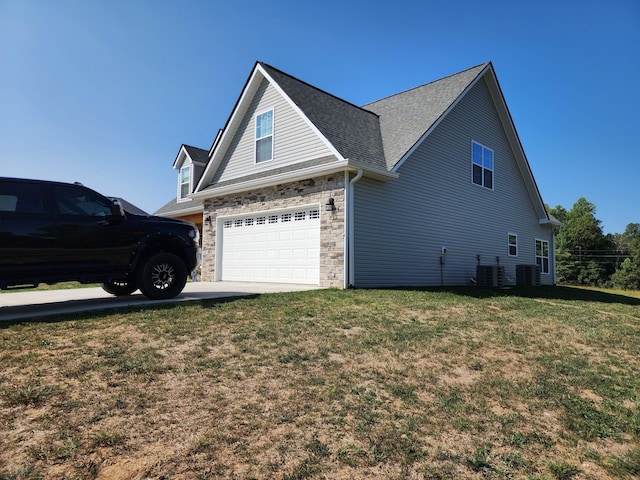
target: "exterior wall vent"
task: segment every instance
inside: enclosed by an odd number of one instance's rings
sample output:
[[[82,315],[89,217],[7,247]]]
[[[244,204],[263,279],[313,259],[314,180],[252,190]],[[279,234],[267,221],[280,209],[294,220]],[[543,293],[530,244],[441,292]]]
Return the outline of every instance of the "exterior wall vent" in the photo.
[[[504,286],[505,271],[504,266],[494,265],[477,265],[476,277],[477,285],[481,286],[500,287]]]
[[[541,286],[540,273],[540,267],[536,264],[531,265],[516,265],[516,284],[519,286]]]

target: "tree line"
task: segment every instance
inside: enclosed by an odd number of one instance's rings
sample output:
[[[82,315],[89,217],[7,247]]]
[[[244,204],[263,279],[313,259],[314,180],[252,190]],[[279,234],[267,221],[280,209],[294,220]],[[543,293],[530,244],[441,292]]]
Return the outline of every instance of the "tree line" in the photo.
[[[552,208],[546,206],[549,213],[563,223],[555,235],[556,274],[558,283],[626,289],[640,289],[640,223],[629,223],[623,233],[604,234],[601,227],[601,221],[596,218],[596,206],[583,198],[579,198],[569,211],[559,205]]]

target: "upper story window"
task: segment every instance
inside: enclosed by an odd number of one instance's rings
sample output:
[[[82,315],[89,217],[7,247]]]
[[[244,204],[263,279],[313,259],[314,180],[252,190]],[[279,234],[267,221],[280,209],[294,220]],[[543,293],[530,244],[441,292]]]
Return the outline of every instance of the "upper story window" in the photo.
[[[257,115],[256,116],[256,134],[255,138],[256,142],[255,151],[255,158],[256,163],[268,161],[273,159],[273,133],[274,111],[273,109],[270,110]]]
[[[512,233],[508,233],[508,252],[509,256],[517,256],[517,234]]]
[[[494,151],[474,141],[472,141],[472,181],[474,184],[482,186],[489,189],[493,189],[494,156]]]
[[[187,199],[191,189],[191,165],[181,167],[179,175],[179,200]]]

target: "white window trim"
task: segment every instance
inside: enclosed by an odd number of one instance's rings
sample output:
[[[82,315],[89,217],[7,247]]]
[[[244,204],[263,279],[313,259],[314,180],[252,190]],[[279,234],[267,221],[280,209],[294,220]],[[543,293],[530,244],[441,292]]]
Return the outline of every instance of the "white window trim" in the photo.
[[[178,184],[177,201],[178,203],[182,202],[191,201],[191,199],[188,195],[192,194],[193,188],[193,171],[192,164],[188,164],[181,167],[179,171],[178,180]],[[182,174],[183,170],[189,168],[189,184],[188,193],[186,197],[182,197]]]
[[[540,274],[547,275],[551,274],[551,241],[537,238],[535,240],[536,244],[534,246],[534,251],[535,263],[537,264],[537,258],[547,259],[547,264],[550,271],[544,272],[542,266],[540,269]],[[537,242],[547,243],[547,256],[537,256]]]
[[[274,160],[275,140],[275,107],[271,107],[257,112],[254,117],[253,142],[253,146],[254,164],[257,165],[265,164]],[[257,136],[257,121],[258,117],[268,112],[272,112],[272,130],[271,135],[264,136],[259,138]],[[257,160],[257,141],[268,137],[270,136],[272,138],[271,145],[271,159],[258,162]]]
[[[492,149],[472,139],[471,144],[471,177],[470,177],[472,185],[486,189],[492,191],[495,189],[495,151]],[[478,184],[473,181],[473,168],[474,164],[473,159],[473,145],[476,144],[482,148],[491,151],[493,160],[493,168],[489,169],[492,173],[492,184],[491,188],[484,186],[484,172],[485,168],[482,164],[483,173],[482,184]]]
[[[514,257],[518,257],[518,236],[517,234],[512,232],[508,232],[508,256]],[[512,255],[510,251],[511,246],[516,246],[515,247],[516,251],[515,255]],[[513,245],[510,242],[510,238],[511,236],[515,237],[515,244]]]
[[[279,216],[288,213],[294,213],[302,211],[310,212],[311,211],[316,211],[322,214],[322,209],[320,203],[310,203],[294,206],[265,210],[250,211],[217,217],[217,219],[222,227],[224,221],[240,219],[244,219],[248,217],[266,217],[266,223],[269,223],[267,218],[271,215]],[[319,219],[320,215],[310,217],[312,216],[307,215],[307,219]],[[279,217],[276,223],[281,222]]]

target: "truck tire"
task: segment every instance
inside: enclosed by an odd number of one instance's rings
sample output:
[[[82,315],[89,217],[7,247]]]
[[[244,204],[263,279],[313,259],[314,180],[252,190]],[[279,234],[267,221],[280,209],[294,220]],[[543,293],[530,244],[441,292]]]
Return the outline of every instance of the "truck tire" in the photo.
[[[106,292],[116,296],[124,296],[129,295],[135,291],[138,287],[134,282],[128,281],[111,281],[111,282],[102,283],[102,287]]]
[[[177,256],[171,253],[158,253],[149,258],[142,264],[138,274],[138,286],[143,294],[150,299],[156,300],[173,298],[181,293],[186,283],[187,277],[187,273],[186,268],[182,260]]]

